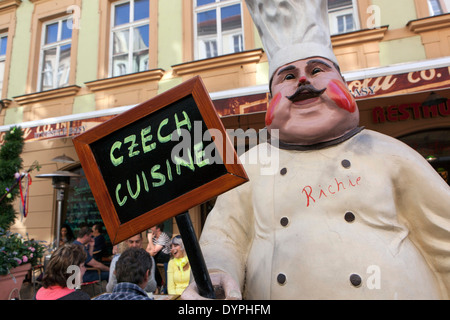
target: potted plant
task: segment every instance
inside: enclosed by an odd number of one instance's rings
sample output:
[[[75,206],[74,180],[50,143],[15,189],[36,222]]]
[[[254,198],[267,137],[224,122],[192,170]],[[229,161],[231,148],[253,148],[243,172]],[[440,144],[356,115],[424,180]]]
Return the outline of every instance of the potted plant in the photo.
[[[32,266],[39,264],[44,253],[47,249],[46,247],[42,242],[31,239],[26,239],[17,233],[14,233],[0,229],[0,300],[4,300],[9,299],[11,294],[15,289],[19,290],[26,275]]]

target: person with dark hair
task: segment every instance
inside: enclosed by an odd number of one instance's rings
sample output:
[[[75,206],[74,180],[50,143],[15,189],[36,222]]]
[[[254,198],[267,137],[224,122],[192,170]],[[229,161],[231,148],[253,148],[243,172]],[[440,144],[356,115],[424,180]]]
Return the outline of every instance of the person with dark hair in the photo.
[[[93,254],[93,258],[97,260],[97,261],[101,261],[104,256],[106,256],[107,250],[107,245],[106,240],[103,234],[103,226],[101,223],[97,223],[92,226],[92,234],[94,238],[95,243],[94,244]]]
[[[118,283],[114,287],[112,293],[105,293],[93,299],[95,300],[152,300],[144,290],[149,280],[150,274],[152,267],[152,258],[143,248],[129,248],[122,253],[116,264],[115,272]]]
[[[60,233],[60,245],[63,245],[68,243],[72,243],[75,239],[75,237],[72,230],[68,224],[64,224],[61,228]]]
[[[85,271],[84,262],[86,259],[86,254],[83,247],[81,245],[73,244],[66,244],[59,247],[52,255],[45,270],[45,274],[42,280],[42,286],[36,294],[35,299],[38,300],[90,300],[89,295],[83,291],[74,289],[74,280],[80,282],[81,279]]]
[[[167,263],[170,259],[170,238],[167,233],[164,232],[164,224],[160,224],[153,227],[148,231],[147,235],[149,242],[147,247],[147,251],[154,257],[157,263]]]
[[[112,292],[113,288],[117,283],[117,279],[115,273],[116,264],[122,252],[129,248],[141,248],[142,244],[142,234],[140,233],[136,235],[119,244],[116,249],[117,251],[114,257],[111,262],[110,267],[110,273],[108,283],[106,286],[106,292]],[[156,266],[152,256],[152,267],[149,280],[145,289],[145,291],[149,293],[153,293],[156,289],[157,285],[155,278],[155,268]]]
[[[79,229],[77,239],[73,243],[84,246],[87,257],[85,261],[85,266],[98,269],[101,271],[100,276],[101,279],[99,279],[98,272],[95,270],[90,270],[86,271],[83,277],[83,282],[89,282],[97,280],[108,280],[109,276],[109,267],[96,260],[93,256],[94,242],[94,238],[92,234],[92,231],[89,227],[85,226]]]
[[[167,269],[168,263],[170,259],[170,238],[168,234],[164,232],[164,224],[162,223],[150,228],[147,232],[147,236],[148,240],[147,251],[154,259],[157,264],[159,263],[164,265],[164,274],[166,280],[167,278]],[[163,281],[163,276],[157,268],[155,273],[155,277],[157,284],[157,286],[161,288],[161,292],[166,293],[166,289],[165,285]]]

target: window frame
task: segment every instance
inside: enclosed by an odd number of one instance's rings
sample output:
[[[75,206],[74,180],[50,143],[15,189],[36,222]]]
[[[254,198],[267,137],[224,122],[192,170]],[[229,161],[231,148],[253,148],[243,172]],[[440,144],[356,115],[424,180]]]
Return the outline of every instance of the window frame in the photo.
[[[70,85],[70,75],[72,71],[72,60],[73,38],[73,29],[71,29],[71,37],[67,39],[61,40],[61,35],[62,31],[63,21],[70,21],[72,17],[71,15],[67,15],[55,19],[43,22],[41,28],[41,37],[39,51],[38,74],[36,87],[38,92],[56,89],[66,87]],[[53,86],[49,89],[43,89],[44,67],[45,69],[44,59],[44,55],[46,50],[53,49],[51,48],[56,48],[56,63],[55,68],[52,68],[53,73],[52,76]],[[64,81],[64,85],[60,86],[58,84],[58,75],[60,71],[60,61],[61,47],[68,45],[70,43],[70,56],[69,69],[66,75],[66,80]],[[57,39],[56,42],[52,42],[51,44],[45,44],[46,30],[47,25],[58,23]]]
[[[1,48],[1,39],[6,37],[7,38],[6,45],[5,53],[4,55],[0,55],[0,61],[6,61],[6,57],[8,48],[8,32],[1,32],[0,35],[0,50]]]
[[[442,6],[441,2],[438,0],[427,0],[427,3],[429,11],[429,15],[432,16],[440,15],[444,13],[444,8]],[[432,2],[437,5],[439,6],[439,13],[435,13]]]
[[[3,72],[0,73],[0,99],[3,95],[2,96],[3,91],[3,87],[5,83],[4,79],[6,72],[6,63],[8,51],[8,47],[9,47],[8,43],[9,39],[9,35],[8,32],[1,32],[0,35],[0,50],[1,48],[1,40],[4,38],[8,39],[6,41],[5,55],[0,55],[0,64],[3,64]]]
[[[228,54],[241,52],[246,50],[246,39],[245,28],[244,9],[243,0],[230,0],[226,1],[216,0],[212,3],[206,4],[199,7],[196,6],[196,0],[193,0],[192,6],[193,18],[193,27],[194,59],[199,60],[208,58],[212,58]],[[236,32],[228,31],[222,31],[221,9],[228,6],[237,5],[238,3],[240,7],[241,27],[240,32],[241,40],[239,41],[242,46],[242,50],[240,51],[224,53],[223,48],[224,35],[232,35]],[[197,21],[198,13],[210,11],[215,9],[216,13],[216,20],[217,34],[214,36],[206,36],[202,39],[208,41],[209,39],[216,40],[217,55],[209,57],[201,57],[199,47],[198,27]]]
[[[329,26],[331,35],[336,35],[343,34],[360,30],[361,26],[359,17],[358,4],[357,0],[352,0],[352,4],[345,6],[328,10]],[[352,14],[353,20],[353,30],[344,30],[343,32],[339,32],[338,27],[338,18],[347,15],[351,13]]]
[[[152,59],[151,55],[153,51],[151,48],[151,40],[152,36],[151,27],[151,22],[152,14],[151,16],[152,6],[151,1],[149,0],[149,14],[148,18],[135,21],[134,18],[134,8],[135,0],[123,0],[112,2],[110,8],[109,40],[108,57],[108,77],[113,77],[151,70]],[[149,31],[149,35],[148,58],[146,70],[137,71],[133,71],[133,57],[134,51],[133,47],[134,43],[134,30],[147,24]],[[113,71],[114,51],[114,33],[124,30],[129,30],[128,49],[128,68],[124,74],[114,75]],[[118,26],[114,26],[115,16],[115,7],[126,3],[130,3],[130,17],[130,22]],[[132,17],[134,21],[131,21]]]

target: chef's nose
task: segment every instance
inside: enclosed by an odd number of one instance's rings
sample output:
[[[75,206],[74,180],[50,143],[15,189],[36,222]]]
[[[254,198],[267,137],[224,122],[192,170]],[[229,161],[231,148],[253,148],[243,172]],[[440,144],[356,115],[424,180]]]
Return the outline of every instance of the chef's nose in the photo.
[[[299,85],[303,85],[307,83],[308,81],[306,77],[304,76],[303,76],[299,78]]]

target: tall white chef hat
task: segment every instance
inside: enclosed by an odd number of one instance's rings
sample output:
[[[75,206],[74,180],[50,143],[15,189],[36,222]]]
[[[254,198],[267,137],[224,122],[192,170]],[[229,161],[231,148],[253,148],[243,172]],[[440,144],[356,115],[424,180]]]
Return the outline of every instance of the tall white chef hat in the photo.
[[[337,64],[338,63],[332,49],[328,20],[328,5],[327,0],[246,0],[247,5],[259,33],[269,60],[269,79],[271,79],[274,72],[280,67],[291,62],[316,56],[325,58]]]

